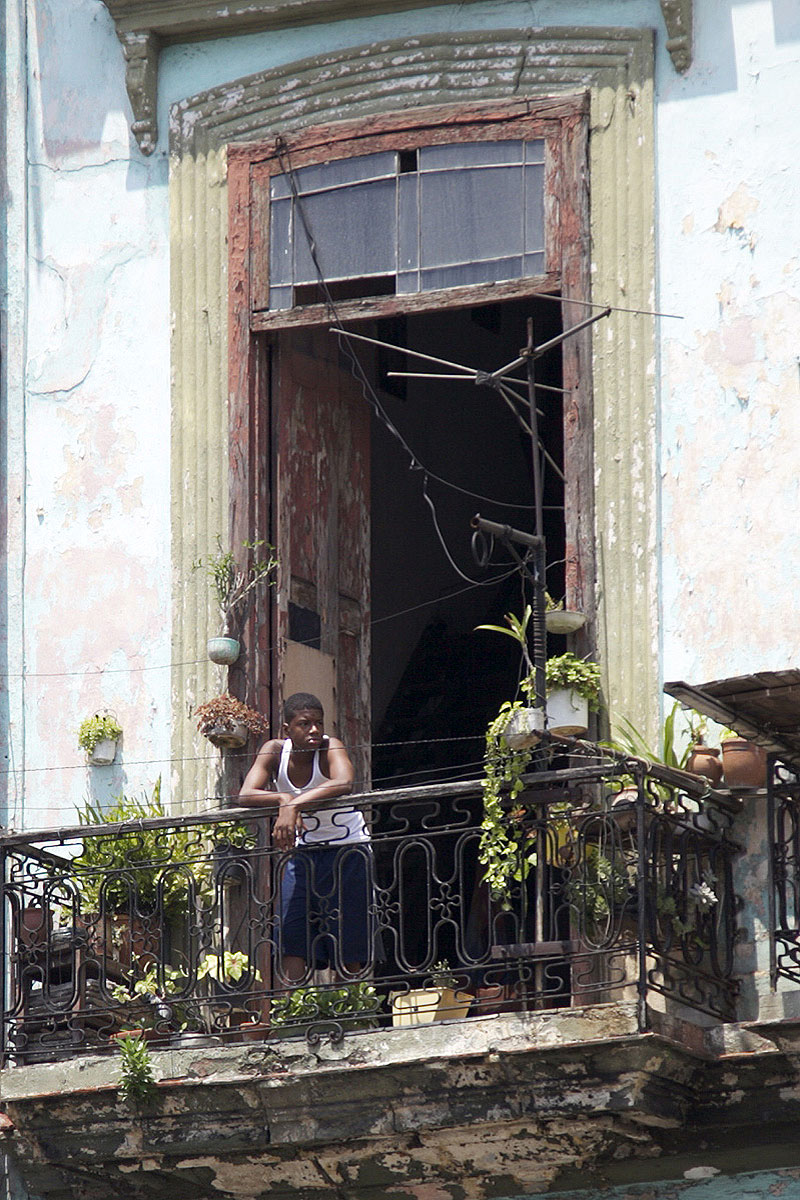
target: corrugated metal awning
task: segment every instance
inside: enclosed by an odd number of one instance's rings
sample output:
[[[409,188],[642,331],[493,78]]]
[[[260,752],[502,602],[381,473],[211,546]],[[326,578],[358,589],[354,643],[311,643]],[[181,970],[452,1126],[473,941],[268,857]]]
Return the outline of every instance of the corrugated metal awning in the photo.
[[[762,672],[694,685],[681,681],[666,683],[663,690],[688,706],[735,730],[739,734],[778,754],[789,763],[800,763],[800,668],[774,672]]]

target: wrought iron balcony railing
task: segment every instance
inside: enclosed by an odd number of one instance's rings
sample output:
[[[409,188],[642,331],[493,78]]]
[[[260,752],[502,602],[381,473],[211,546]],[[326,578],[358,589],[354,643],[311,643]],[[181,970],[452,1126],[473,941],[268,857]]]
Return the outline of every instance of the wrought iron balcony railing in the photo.
[[[643,1028],[649,1008],[674,1003],[730,1019],[738,986],[732,971],[736,905],[732,880],[732,811],[723,797],[674,773],[632,760],[615,763],[598,756],[526,777],[526,789],[508,809],[517,855],[503,895],[490,895],[480,859],[482,800],[478,781],[367,794],[347,801],[365,815],[372,841],[328,847],[326,863],[315,848],[288,855],[270,845],[271,811],[241,810],[4,836],[0,841],[3,864],[5,995],[2,1035],[5,1061],[28,1063],[109,1049],[121,1031],[140,1028],[158,1043],[310,1035],[495,1012],[593,1004],[618,998],[637,999]],[[288,891],[300,878],[311,898],[288,911]]]

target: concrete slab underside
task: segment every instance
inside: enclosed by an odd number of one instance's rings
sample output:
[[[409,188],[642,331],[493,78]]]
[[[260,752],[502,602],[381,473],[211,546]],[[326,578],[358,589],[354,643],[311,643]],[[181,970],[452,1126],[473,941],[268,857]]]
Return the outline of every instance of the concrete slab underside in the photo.
[[[106,1056],[6,1070],[0,1075],[7,1143],[31,1192],[44,1198],[106,1200],[108,1196],[179,1200],[228,1197],[378,1200],[409,1196],[447,1200],[527,1195],[582,1184],[672,1177],[693,1163],[713,1161],[741,1170],[800,1162],[790,1131],[800,1115],[800,1093],[792,1061],[756,1033],[729,1026],[725,1034],[672,1023],[660,1033],[637,1033],[634,1005],[611,1004],[582,1009],[498,1016],[413,1030],[388,1029],[330,1040],[153,1052],[158,1094],[143,1108],[130,1107],[118,1094],[119,1060]]]

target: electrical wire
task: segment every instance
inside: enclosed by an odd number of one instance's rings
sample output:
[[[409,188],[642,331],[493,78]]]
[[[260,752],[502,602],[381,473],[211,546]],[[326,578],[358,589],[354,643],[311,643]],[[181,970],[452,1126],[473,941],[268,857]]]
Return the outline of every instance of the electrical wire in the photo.
[[[101,668],[70,672],[34,672],[0,673],[0,678],[11,679],[23,678],[27,681],[35,679],[86,677],[97,675],[131,674],[157,670],[168,670],[174,667],[196,666],[205,663],[209,660],[205,657],[200,659],[188,660],[141,667],[113,668]],[[478,586],[489,586],[492,582],[497,583],[503,582],[510,575],[501,574],[488,581],[482,581],[431,598],[422,602],[371,620],[368,624],[370,628],[428,606],[446,602],[469,591]],[[316,638],[302,640],[292,639],[302,645],[314,645]],[[266,656],[273,652],[277,647],[269,645],[261,653]],[[511,566],[509,562],[498,566]]]

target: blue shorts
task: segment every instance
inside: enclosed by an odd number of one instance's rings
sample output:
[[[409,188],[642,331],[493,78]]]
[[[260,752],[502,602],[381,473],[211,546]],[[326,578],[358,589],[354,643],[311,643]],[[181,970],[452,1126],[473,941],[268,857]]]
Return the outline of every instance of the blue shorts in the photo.
[[[324,845],[298,848],[294,851],[283,869],[280,885],[280,905],[279,954],[301,957],[309,967],[316,969],[331,967],[341,973],[346,964],[365,966],[374,960],[373,917],[372,913],[374,897],[372,852],[368,843],[357,842],[335,847]]]

